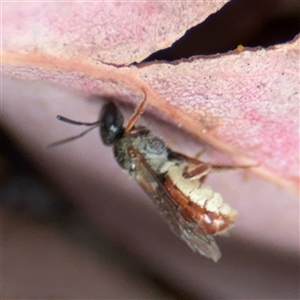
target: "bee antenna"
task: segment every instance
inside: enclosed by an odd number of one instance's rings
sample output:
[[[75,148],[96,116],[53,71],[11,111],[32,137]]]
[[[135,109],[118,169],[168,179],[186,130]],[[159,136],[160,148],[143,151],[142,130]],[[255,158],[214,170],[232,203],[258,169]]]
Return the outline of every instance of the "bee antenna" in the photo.
[[[70,124],[77,125],[91,126],[96,125],[100,123],[100,120],[99,120],[95,122],[89,123],[85,122],[81,122],[70,119],[60,115],[56,115],[58,116],[56,118],[60,121],[62,121]]]

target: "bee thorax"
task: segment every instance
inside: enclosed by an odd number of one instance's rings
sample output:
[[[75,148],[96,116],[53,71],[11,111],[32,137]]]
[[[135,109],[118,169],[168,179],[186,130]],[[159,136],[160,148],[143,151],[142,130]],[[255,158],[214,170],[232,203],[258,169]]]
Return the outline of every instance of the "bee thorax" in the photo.
[[[134,160],[135,158],[130,155],[128,149],[133,148],[140,153],[153,170],[157,172],[161,167],[167,160],[167,155],[168,155],[166,147],[163,141],[156,137],[146,134],[148,135],[132,136],[125,136],[114,144],[114,154],[117,161],[121,167],[130,173],[130,175],[135,177],[136,166]]]

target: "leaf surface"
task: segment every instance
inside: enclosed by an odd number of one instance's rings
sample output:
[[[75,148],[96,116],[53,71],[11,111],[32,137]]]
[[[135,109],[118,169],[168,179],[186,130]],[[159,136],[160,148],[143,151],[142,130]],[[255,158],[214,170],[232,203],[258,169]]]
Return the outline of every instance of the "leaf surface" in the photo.
[[[19,79],[34,80],[45,80],[91,95],[114,96],[125,102],[138,103],[143,96],[142,90],[146,91],[149,105],[153,107],[155,113],[182,127],[221,151],[228,153],[238,163],[260,164],[254,171],[279,184],[298,187],[299,177],[299,36],[289,43],[264,49],[260,48],[233,51],[223,55],[199,56],[171,63],[163,62],[155,62],[132,64],[141,61],[153,52],[169,46],[188,29],[204,20],[207,16],[221,8],[225,2],[180,2],[160,3],[143,1],[136,3],[104,2],[86,3],[69,2],[63,3],[8,3],[3,3],[3,14],[2,73]]]

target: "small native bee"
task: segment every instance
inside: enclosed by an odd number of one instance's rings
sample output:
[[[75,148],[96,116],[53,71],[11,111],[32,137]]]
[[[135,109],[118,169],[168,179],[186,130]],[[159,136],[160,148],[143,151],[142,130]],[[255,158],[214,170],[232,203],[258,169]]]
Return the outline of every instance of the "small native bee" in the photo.
[[[216,262],[222,256],[213,236],[226,230],[233,224],[236,216],[236,211],[223,201],[222,196],[203,184],[206,177],[211,171],[223,169],[235,169],[237,166],[220,166],[198,160],[173,151],[166,146],[163,140],[151,134],[149,130],[142,126],[134,126],[146,107],[146,97],[131,117],[126,127],[123,127],[124,118],[121,112],[114,102],[109,102],[103,106],[99,120],[92,123],[77,122],[58,115],[58,120],[77,125],[92,126],[87,130],[77,136],[52,144],[52,146],[76,139],[96,127],[100,126],[100,134],[104,144],[113,147],[114,156],[121,167],[128,172],[154,201],[160,213],[175,234],[179,236],[192,250]],[[249,166],[238,166],[245,168]]]

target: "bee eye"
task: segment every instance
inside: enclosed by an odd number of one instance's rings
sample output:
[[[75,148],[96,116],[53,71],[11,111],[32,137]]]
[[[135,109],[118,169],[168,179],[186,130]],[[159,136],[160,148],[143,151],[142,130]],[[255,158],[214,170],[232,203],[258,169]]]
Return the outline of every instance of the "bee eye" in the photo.
[[[123,127],[123,123],[124,119],[122,114],[115,104],[111,102],[112,103],[105,104],[102,109],[100,119],[100,132],[102,140],[105,145],[111,145],[122,136],[124,131]]]

